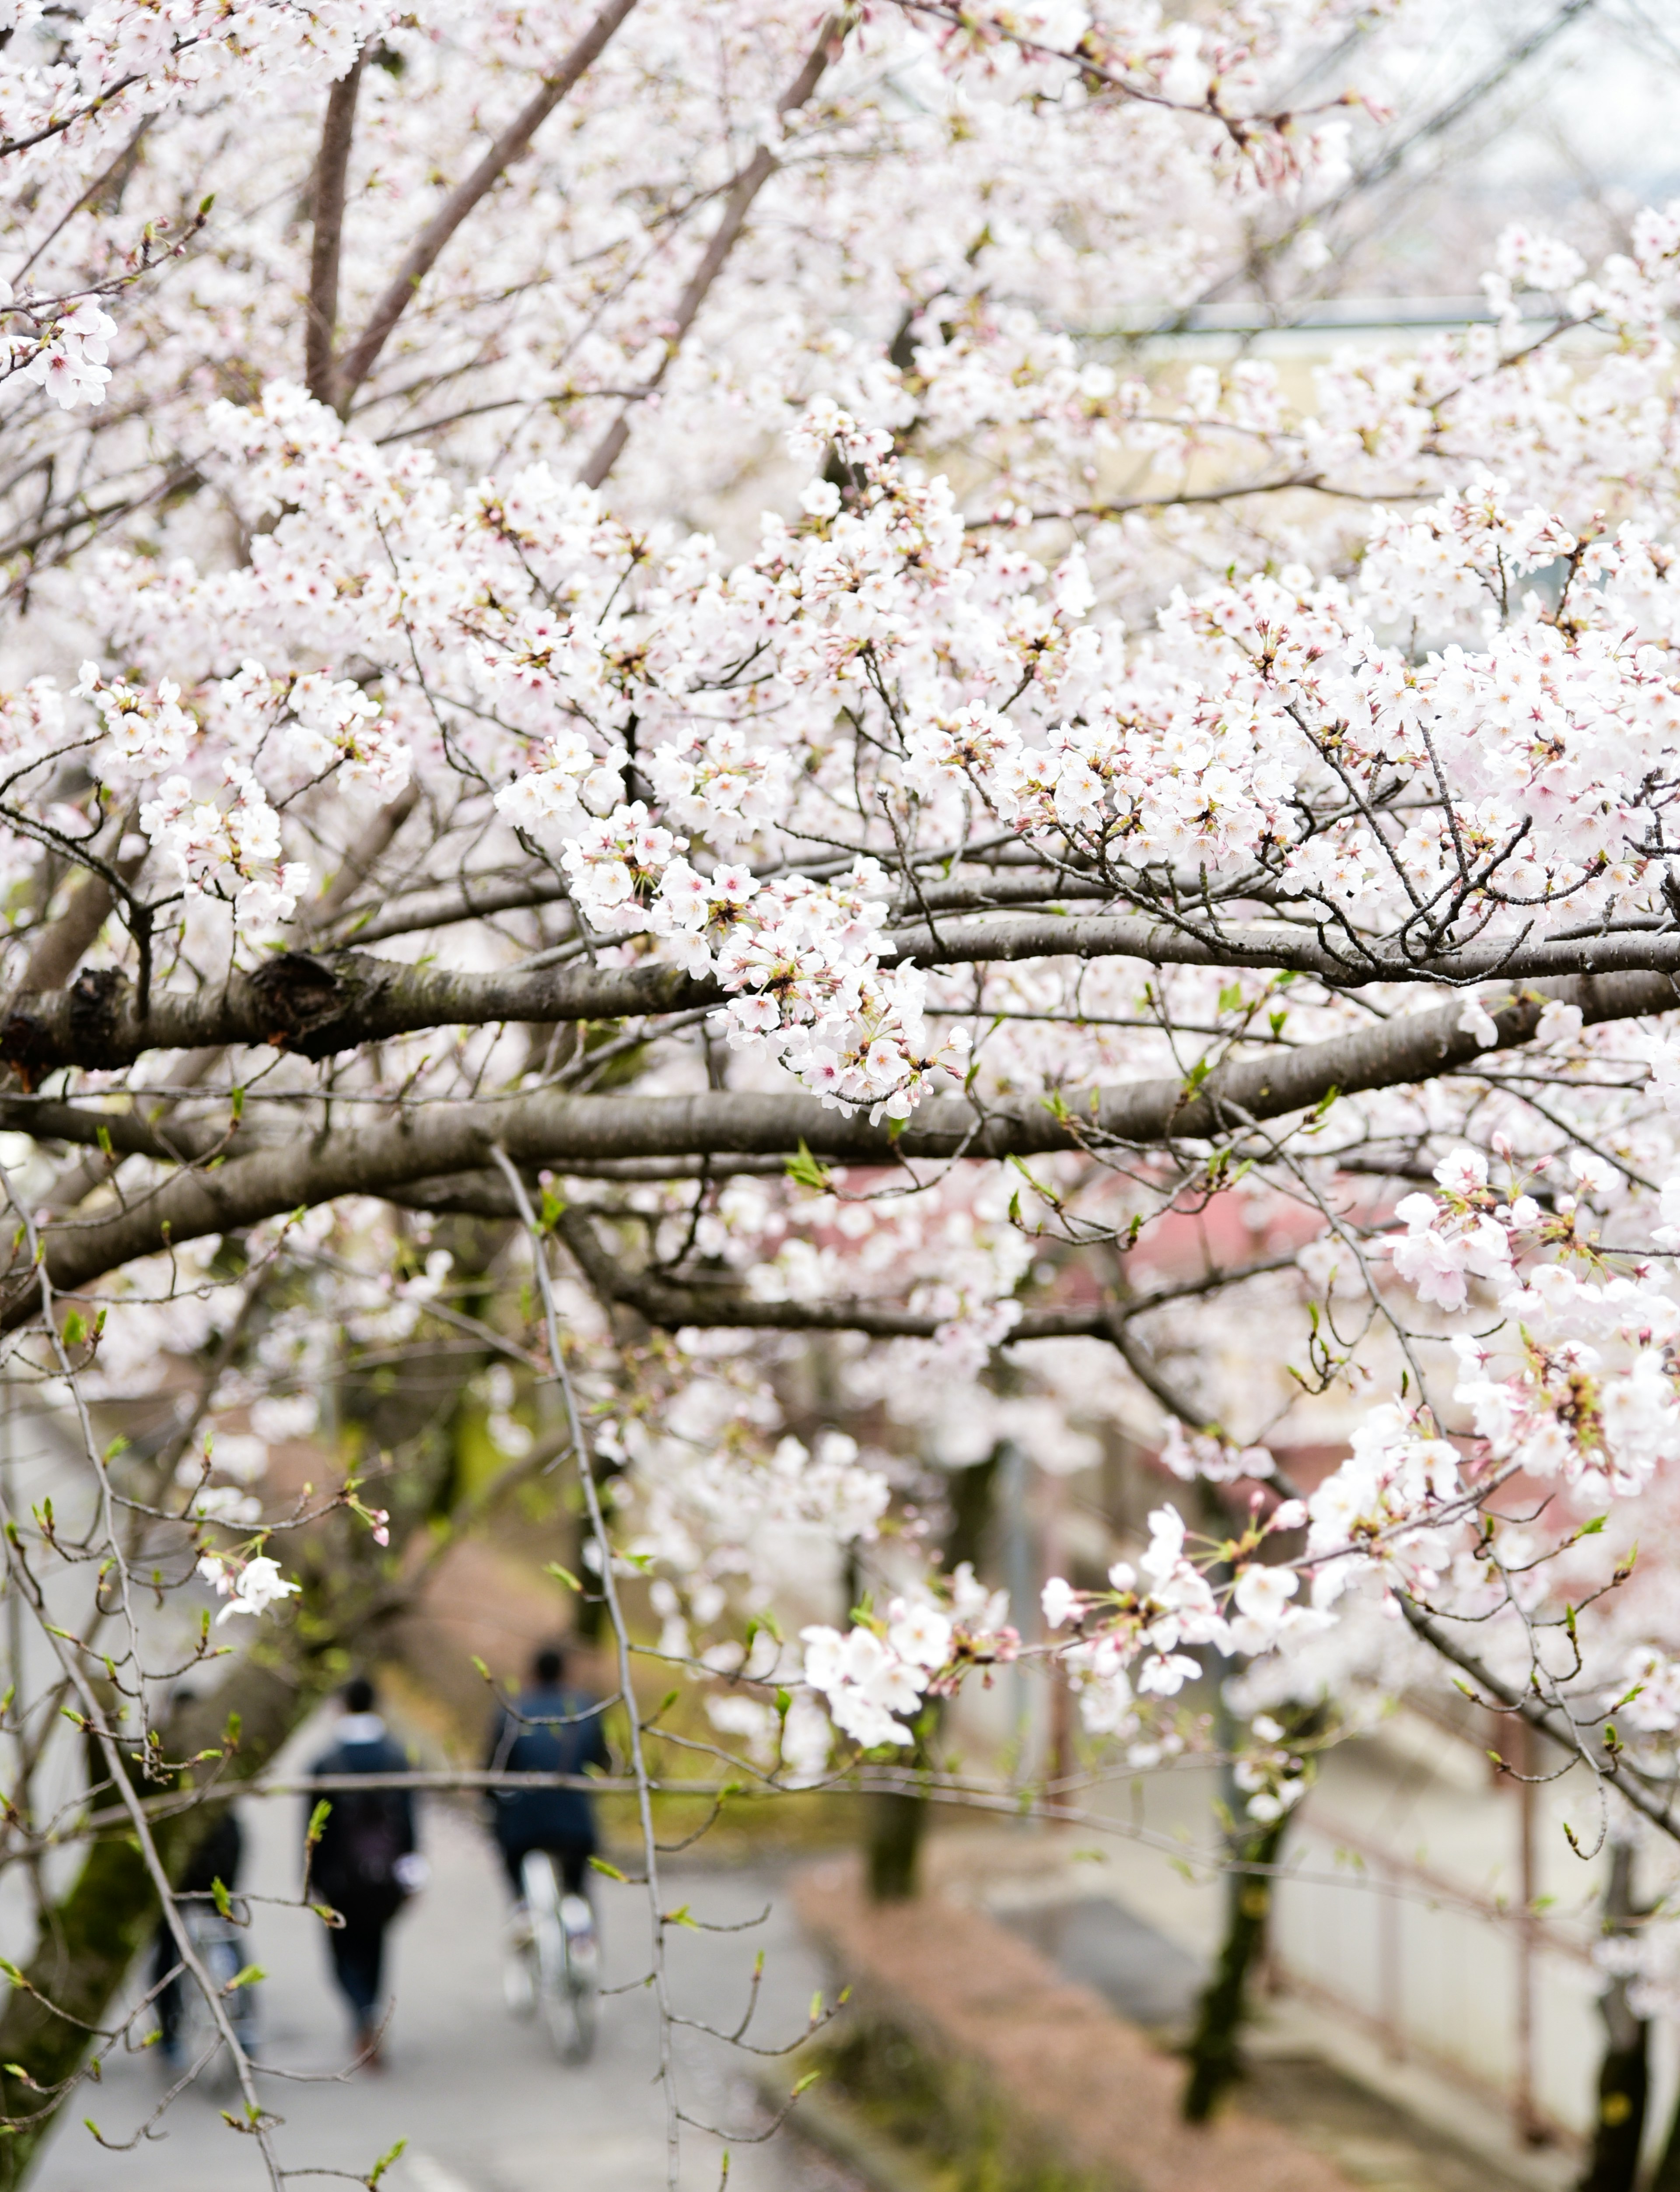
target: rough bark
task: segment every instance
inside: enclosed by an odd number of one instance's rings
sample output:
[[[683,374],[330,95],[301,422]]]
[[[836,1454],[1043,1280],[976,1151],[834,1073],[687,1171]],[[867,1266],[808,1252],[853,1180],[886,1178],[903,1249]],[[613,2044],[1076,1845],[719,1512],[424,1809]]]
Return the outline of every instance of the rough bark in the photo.
[[[0,1059],[31,1086],[59,1067],[115,1070],[150,1051],[247,1045],[278,1046],[316,1059],[395,1036],[444,1026],[597,1020],[692,1011],[725,1002],[727,990],[664,963],[605,968],[583,965],[487,973],[405,965],[350,950],[280,953],[251,974],[235,972],[218,988],[155,993],[143,1002],[126,976],[111,971],[85,974],[70,988],[22,993],[0,1031]],[[1281,1110],[1313,1101],[1326,1089],[1385,1086],[1472,1062],[1483,1054],[1474,1035],[1459,1025],[1466,1006],[1453,1002],[1432,1011],[1381,1021],[1334,1042],[1280,1047],[1222,1069],[1222,1084],[1250,1111],[1274,1099],[1273,1091],[1310,1086],[1312,1093],[1275,1099]],[[1126,956],[1150,966],[1184,963],[1284,966],[1282,956],[1200,954],[1162,929],[1134,923],[1122,939],[1114,923],[1064,919],[1026,939],[1023,924],[976,923],[895,934],[883,963],[949,966],[1045,956]],[[1672,975],[1661,968],[1594,970],[1585,946],[1547,953],[1548,973],[1534,967],[1515,985],[1477,998],[1499,1024],[1501,1047],[1529,1039],[1546,1001],[1576,1003],[1589,1023],[1672,1010],[1678,1001]],[[1199,1116],[1178,1083],[1160,1082],[1170,1110]],[[1680,966],[1680,939],[1625,938],[1626,945],[1664,944]],[[1177,1122],[1173,1131],[1194,1134],[1199,1127]]]

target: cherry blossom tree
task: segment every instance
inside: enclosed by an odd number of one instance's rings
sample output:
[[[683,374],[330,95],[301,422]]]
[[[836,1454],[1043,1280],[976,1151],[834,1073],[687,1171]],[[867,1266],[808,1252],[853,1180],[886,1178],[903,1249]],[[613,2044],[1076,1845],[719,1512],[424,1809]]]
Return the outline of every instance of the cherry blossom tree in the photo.
[[[1418,134],[1383,117],[1384,31],[1332,0],[1256,0],[1172,21],[1147,6],[744,3],[703,17],[664,0],[399,14],[367,0],[14,10],[0,64],[9,688],[0,700],[8,1373],[19,1420],[71,1442],[50,1498],[5,1481],[7,1584],[40,1645],[10,1704],[9,1862],[72,1831],[88,1844],[0,2019],[11,2183],[92,2057],[144,2031],[119,1989],[159,1904],[202,1983],[171,1886],[206,1828],[496,1492],[553,1470],[581,1510],[582,1573],[614,1653],[668,2041],[654,1800],[697,1780],[636,1708],[637,1654],[677,1662],[707,1699],[723,1774],[1021,1804],[916,1747],[943,1699],[1022,1658],[1136,1771],[1213,1737],[1185,1685],[1240,1665],[1249,1702],[1231,1764],[1256,1846],[1274,1852],[1326,1709],[1437,1667],[1581,1782],[1582,1841],[1672,1836],[1677,1628],[1668,1573],[1632,1546],[1674,1493],[1680,888],[1666,837],[1680,734],[1674,351],[1680,208],[1643,210],[1601,264],[1530,226],[1490,239],[1485,320],[1398,351],[1339,351],[1304,387],[1261,360],[1152,366],[1089,338],[1121,307],[1174,317],[1239,281],[1335,270],[1302,241],[1380,189]],[[1013,1607],[906,1514],[893,1475],[939,1416],[1044,1442],[1085,1436],[1119,1390],[1159,1412],[1164,1490],[1135,1559]],[[463,1492],[437,1423],[481,1407],[507,1463],[491,1493]],[[1239,1210],[1257,1247],[1185,1270],[1161,1256],[1175,1225]],[[1311,1411],[1335,1411],[1344,1459],[1300,1485],[1280,1462]],[[280,2182],[274,2126],[219,2004],[260,2155]],[[64,1711],[92,1761],[69,1798],[47,1792]],[[789,1380],[821,1336],[829,1386],[799,1430]],[[1465,85],[1460,114],[1533,51],[1539,31]],[[1653,2001],[1668,1983],[1660,1925],[1634,1944]],[[1348,38],[1370,66],[1365,90],[1330,81]],[[212,1687],[172,1708],[179,1675],[209,1659]],[[1078,1816],[1069,1777],[1024,1798]],[[682,2117],[666,2056],[672,2183]]]

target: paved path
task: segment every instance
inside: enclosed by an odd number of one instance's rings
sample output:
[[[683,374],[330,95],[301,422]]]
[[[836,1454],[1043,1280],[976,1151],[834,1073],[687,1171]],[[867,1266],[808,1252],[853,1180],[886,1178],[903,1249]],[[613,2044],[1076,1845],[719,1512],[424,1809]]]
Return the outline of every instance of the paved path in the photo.
[[[397,1931],[389,2069],[342,2082],[265,2081],[268,2103],[286,2118],[281,2158],[302,2185],[330,2185],[329,2169],[360,2176],[401,2137],[410,2143],[381,2192],[659,2192],[667,2179],[653,2002],[640,1988],[604,2003],[597,2053],[584,2069],[560,2065],[534,2028],[511,2021],[502,2005],[500,1945],[505,1898],[487,1844],[473,1821],[433,1802],[422,1830],[434,1877]],[[79,2121],[91,2115],[108,2137],[128,2137],[160,2096],[160,2067],[151,2052],[110,2064],[101,2086],[83,2087],[36,2180],[37,2192],[260,2192],[268,2178],[252,2143],[222,2123],[219,2103],[187,2093],[166,2118],[167,2137],[126,2155],[101,2151]],[[779,2041],[800,2032],[822,1973],[798,1935],[773,1875],[691,1871],[672,1876],[666,1907],[691,1903],[697,1917],[738,1925],[774,1902],[768,1923],[740,1933],[681,1933],[673,1948],[673,1975],[680,2011],[732,2026],[739,2018],[757,1949],[767,1953],[760,2012],[750,2035]],[[252,1954],[270,1974],[262,1989],[263,2057],[288,2072],[334,2072],[345,2062],[348,2034],[329,1984],[318,1921],[288,1911],[259,1910]],[[743,2058],[711,2041],[683,2035],[681,2091],[687,2112],[739,2128],[762,2126]],[[783,2132],[766,2146],[732,2145],[729,2192],[853,2192],[847,2182],[801,2142]],[[244,1883],[258,1892],[294,1892],[300,1806],[279,1799],[244,1807],[253,1852]],[[600,1882],[608,1984],[635,1980],[646,1967],[647,1936],[641,1890]],[[717,2192],[722,2150],[717,2139],[684,2132],[683,2192]]]

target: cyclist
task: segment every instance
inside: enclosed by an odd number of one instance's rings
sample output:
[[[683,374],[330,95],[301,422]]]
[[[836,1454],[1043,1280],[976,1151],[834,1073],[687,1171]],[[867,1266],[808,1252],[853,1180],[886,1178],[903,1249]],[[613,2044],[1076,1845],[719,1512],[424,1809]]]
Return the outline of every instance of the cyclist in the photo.
[[[498,1718],[486,1760],[489,1770],[581,1774],[590,1768],[604,1771],[610,1763],[599,1699],[565,1684],[565,1654],[556,1645],[538,1651],[532,1664],[529,1687]],[[523,1900],[521,1866],[527,1853],[544,1850],[552,1857],[567,1897],[584,1897],[588,1860],[596,1847],[593,1806],[583,1790],[527,1788],[493,1790],[490,1796],[490,1818],[516,1904]]]

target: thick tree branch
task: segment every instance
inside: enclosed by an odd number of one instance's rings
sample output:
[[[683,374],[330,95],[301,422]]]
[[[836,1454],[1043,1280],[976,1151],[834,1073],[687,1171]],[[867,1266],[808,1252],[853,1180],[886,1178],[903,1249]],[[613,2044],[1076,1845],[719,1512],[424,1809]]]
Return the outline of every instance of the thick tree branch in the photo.
[[[1346,1036],[1220,1065],[1193,1091],[1176,1077],[1142,1081],[1079,1095],[1056,1111],[1030,1102],[980,1110],[965,1099],[925,1101],[903,1127],[827,1106],[817,1097],[711,1091],[685,1096],[577,1096],[545,1090],[503,1100],[425,1106],[375,1127],[299,1138],[176,1177],[122,1213],[48,1235],[44,1259],[55,1292],[73,1292],[134,1258],[351,1194],[380,1195],[430,1178],[482,1170],[496,1145],[524,1166],[677,1156],[794,1154],[801,1143],[817,1157],[867,1166],[1037,1155],[1084,1147],[1213,1139],[1250,1121],[1281,1117],[1336,1097],[1418,1082],[1484,1055],[1454,1002],[1437,1010],[1377,1024]],[[1626,975],[1546,984],[1547,995],[1579,1005],[1587,1023],[1672,1010],[1675,992],[1666,976]],[[1495,1013],[1501,1047],[1531,1041],[1546,996],[1534,990]],[[32,1315],[38,1292],[31,1274],[19,1273],[2,1324],[13,1328]]]
[[[282,954],[250,975],[235,973],[220,990],[154,994],[143,1013],[124,975],[87,974],[71,989],[22,995],[0,1032],[0,1058],[32,1084],[59,1066],[112,1070],[150,1051],[265,1043],[316,1058],[435,1027],[604,1019],[690,1011],[723,1002],[727,994],[715,980],[693,979],[670,965],[472,972],[405,965],[347,950]],[[1557,982],[1644,969],[1643,1002],[1604,1016],[1671,1009],[1677,998],[1669,978],[1680,968],[1680,934],[1640,932],[1532,945],[1512,953],[1479,947],[1443,960],[1397,963],[1384,958],[1353,972],[1300,933],[1257,923],[1207,939],[1144,920],[1047,916],[895,931],[882,962],[937,967],[1051,958],[1127,957],[1151,966],[1184,964],[1298,971],[1348,989],[1398,980],[1463,983],[1498,979],[1579,1002]],[[1449,1062],[1466,1063],[1478,1053],[1472,1039]]]
[[[1377,939],[1356,947],[1344,938],[1330,948],[1315,928],[1269,922],[1196,928],[1138,916],[1065,917],[1051,915],[894,931],[892,955],[925,966],[1068,956],[1091,959],[1121,956],[1153,963],[1274,969],[1313,976],[1335,988],[1353,989],[1387,982],[1465,985],[1488,980],[1524,981],[1570,974],[1630,972],[1680,973],[1680,931],[1628,931],[1561,940],[1476,944],[1422,956],[1404,955]]]
[[[60,916],[43,928],[27,963],[21,986],[23,991],[54,990],[68,982],[86,952],[96,940],[116,902],[113,890],[105,876],[89,871],[81,876]]]
[[[550,873],[542,871],[517,874],[499,873],[484,876],[464,876],[457,882],[339,911],[336,924],[344,942],[366,945],[392,936],[451,925],[471,919],[561,903],[569,896],[569,886]]]
[[[341,866],[318,899],[305,910],[302,926],[313,935],[334,925],[356,890],[370,875],[419,803],[419,786],[412,781],[407,789],[378,812],[356,845],[347,852]]]
[[[635,6],[637,0],[608,0],[555,71],[427,224],[374,307],[364,330],[342,357],[334,379],[335,408],[344,412],[366,379],[425,277],[460,226],[511,165],[527,152],[538,128],[593,65]]]
[[[33,945],[20,988],[20,992],[53,991],[69,981],[84,955],[96,941],[117,901],[111,876],[131,883],[144,866],[145,851],[138,855],[113,860],[109,874],[90,867],[83,872],[57,918],[44,925]]]
[[[235,972],[219,990],[154,993],[144,1014],[125,976],[87,974],[69,990],[22,996],[0,1032],[0,1058],[32,1083],[59,1065],[111,1070],[130,1064],[146,1051],[264,1044],[318,1058],[403,1034],[442,1026],[615,1019],[630,1014],[679,1012],[719,1002],[723,992],[668,965],[597,970],[587,966],[486,974],[412,967],[342,950],[317,956],[289,952],[265,962],[252,976]]]
[[[339,917],[339,935],[344,945],[366,945],[392,936],[447,926],[476,917],[562,903],[570,897],[570,886],[548,871],[477,876],[345,910]],[[919,910],[957,912],[1028,905],[1055,905],[1084,900],[1112,901],[1113,888],[1102,880],[1066,876],[1040,866],[1024,876],[999,875],[983,880],[942,881],[920,877],[902,887],[905,903]],[[324,925],[318,910],[310,915],[316,928]]]
[[[608,477],[628,441],[633,408],[658,389],[743,230],[755,199],[781,164],[778,154],[762,144],[730,186],[720,217],[700,262],[677,304],[660,360],[632,402],[624,403],[578,475],[585,486],[598,488]],[[848,25],[846,14],[834,14],[825,20],[797,77],[777,103],[778,117],[795,112],[812,98],[826,68],[840,52]]]
[[[339,288],[348,166],[353,140],[356,109],[367,55],[365,49],[329,91],[313,186],[313,237],[305,325],[305,384],[310,394],[322,402],[331,406],[336,399],[334,351],[339,313]]]
[[[846,1331],[879,1338],[932,1338],[954,1321],[948,1316],[899,1309],[889,1303],[845,1299],[830,1301],[757,1299],[728,1290],[676,1282],[629,1268],[603,1243],[586,1208],[572,1204],[560,1213],[555,1228],[601,1301],[630,1306],[650,1324],[669,1330],[680,1327]],[[1294,1257],[1273,1257],[1185,1285],[1170,1287],[1124,1304],[1025,1311],[999,1343],[1001,1347],[1039,1339],[1084,1337],[1108,1339],[1118,1346],[1130,1367],[1149,1361],[1141,1342],[1129,1329],[1131,1320],[1179,1299],[1293,1266]]]

